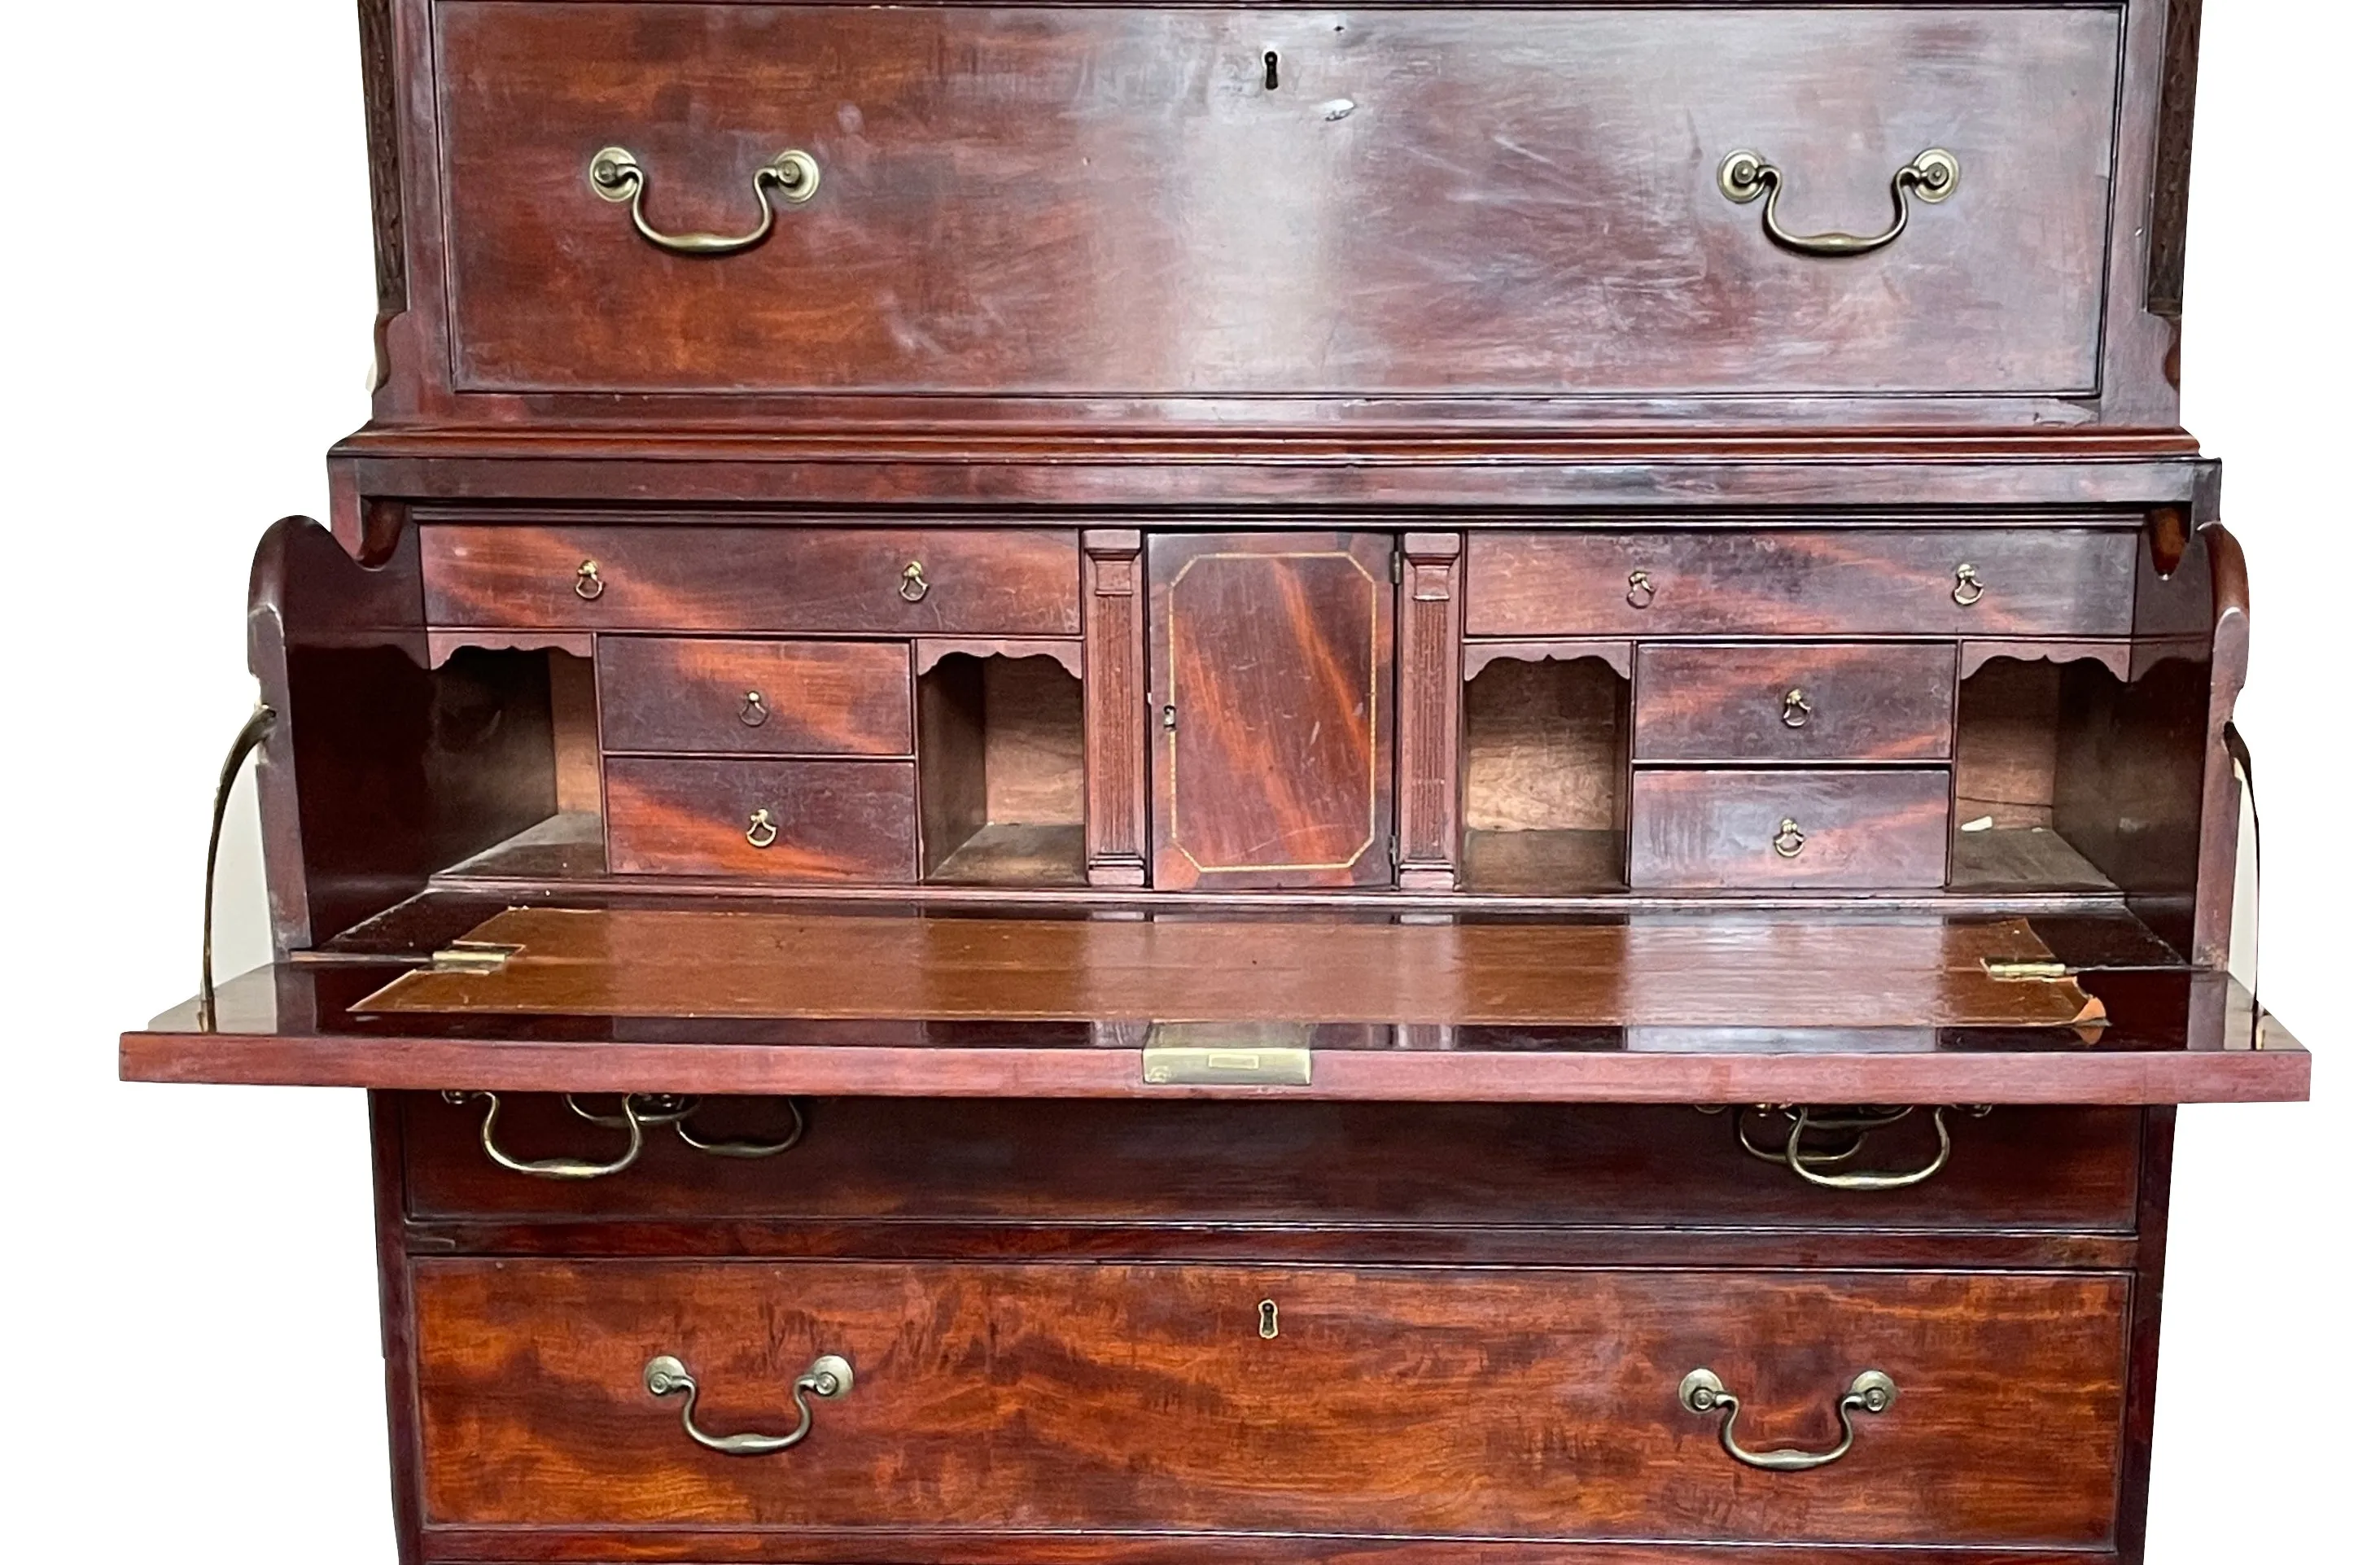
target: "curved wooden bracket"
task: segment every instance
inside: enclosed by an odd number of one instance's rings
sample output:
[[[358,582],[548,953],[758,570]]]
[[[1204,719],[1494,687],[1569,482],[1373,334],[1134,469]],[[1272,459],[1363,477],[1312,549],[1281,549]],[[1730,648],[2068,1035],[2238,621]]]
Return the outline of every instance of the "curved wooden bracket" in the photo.
[[[1465,641],[1463,652],[1463,678],[1466,684],[1498,660],[1527,661],[1601,661],[1623,680],[1632,678],[1633,642],[1622,640],[1544,639],[1533,640]]]

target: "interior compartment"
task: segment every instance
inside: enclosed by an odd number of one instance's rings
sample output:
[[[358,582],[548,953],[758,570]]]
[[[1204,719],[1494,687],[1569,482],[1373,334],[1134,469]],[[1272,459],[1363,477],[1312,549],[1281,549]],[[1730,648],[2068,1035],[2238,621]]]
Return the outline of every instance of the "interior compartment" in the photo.
[[[1082,682],[1052,657],[953,653],[920,676],[917,686],[919,794],[926,879],[934,883],[1020,886],[1085,885],[1085,753]]]
[[[1559,895],[1618,890],[1622,886],[1628,785],[1629,681],[1598,656],[1534,660],[1499,657],[1491,661],[1464,685],[1463,761],[1463,887],[1487,893]]]
[[[2207,692],[2206,665],[2194,659],[2167,658],[2127,680],[2094,657],[2068,662],[1994,656],[1961,683],[1955,758],[1951,884],[1954,890],[1981,892],[2122,892],[2130,896],[2188,895],[2195,854]]]
[[[480,878],[577,879],[599,877],[605,870],[594,660],[555,649],[492,649],[463,647],[432,673],[431,707],[432,789],[454,796],[455,820],[480,823],[475,838],[454,844],[462,851],[444,874]]]

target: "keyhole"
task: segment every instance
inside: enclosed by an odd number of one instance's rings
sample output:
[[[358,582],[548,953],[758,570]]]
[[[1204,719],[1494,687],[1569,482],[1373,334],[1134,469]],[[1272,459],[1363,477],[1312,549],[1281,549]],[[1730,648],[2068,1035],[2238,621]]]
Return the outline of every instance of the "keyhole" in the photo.
[[[1267,1299],[1260,1302],[1258,1308],[1258,1333],[1260,1338],[1266,1340],[1275,1340],[1279,1334],[1278,1308],[1274,1301]]]
[[[1279,56],[1277,52],[1268,50],[1263,56],[1265,70],[1265,88],[1269,91],[1278,90],[1279,84]]]

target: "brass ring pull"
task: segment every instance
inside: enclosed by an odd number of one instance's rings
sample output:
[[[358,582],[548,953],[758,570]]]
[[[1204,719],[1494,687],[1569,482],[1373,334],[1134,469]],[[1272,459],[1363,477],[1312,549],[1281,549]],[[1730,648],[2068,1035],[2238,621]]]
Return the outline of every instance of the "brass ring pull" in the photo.
[[[577,568],[573,585],[574,593],[583,601],[593,602],[603,595],[606,585],[601,576],[599,562],[589,559],[581,562]]]
[[[1787,729],[1799,730],[1807,727],[1814,715],[1814,710],[1803,689],[1795,687],[1788,690],[1783,698],[1780,720]]]
[[[1798,856],[1803,850],[1809,839],[1792,818],[1783,818],[1772,840],[1773,849],[1779,856],[1790,859]]]
[[[1984,588],[1979,578],[1977,569],[1973,564],[1963,563],[1956,567],[1951,595],[1953,601],[1962,607],[1973,606],[1984,594]]]
[[[779,829],[768,809],[764,807],[752,811],[745,836],[748,843],[756,849],[768,849],[779,837]]]
[[[691,256],[728,256],[749,249],[764,242],[772,232],[776,212],[768,197],[771,184],[781,188],[788,201],[801,203],[815,194],[821,180],[818,164],[808,152],[789,149],[755,172],[751,181],[761,213],[757,226],[747,233],[732,237],[701,232],[670,236],[651,227],[642,209],[648,178],[634,154],[614,145],[599,151],[589,164],[589,179],[595,192],[608,202],[628,202],[634,227],[648,242],[672,253]]]
[[[759,1159],[773,1157],[789,1150],[801,1140],[806,1131],[806,1120],[797,1102],[788,1097],[783,1100],[791,1123],[787,1134],[774,1141],[731,1138],[710,1139],[695,1134],[689,1117],[681,1117],[674,1124],[675,1133],[686,1146],[710,1156],[740,1159]]]
[[[1680,1402],[1696,1416],[1720,1413],[1719,1443],[1728,1456],[1745,1465],[1770,1472],[1801,1472],[1832,1463],[1850,1454],[1855,1435],[1852,1415],[1856,1412],[1877,1417],[1889,1410],[1900,1395],[1896,1383],[1883,1371],[1871,1369],[1861,1372],[1837,1403],[1842,1435],[1831,1450],[1818,1453],[1788,1448],[1753,1452],[1737,1444],[1734,1432],[1742,1403],[1710,1369],[1699,1366],[1683,1377],[1679,1389]]]
[[[898,589],[899,596],[905,601],[915,603],[924,601],[931,588],[925,576],[921,562],[912,560],[907,564],[902,573]]]
[[[1762,1105],[1736,1111],[1737,1139],[1745,1151],[1760,1160],[1788,1168],[1807,1183],[1826,1188],[1858,1191],[1889,1191],[1908,1188],[1936,1177],[1947,1165],[1951,1151],[1946,1105],[1930,1110],[1937,1143],[1936,1154],[1921,1167],[1899,1171],[1829,1171],[1859,1156],[1870,1134],[1902,1121],[1918,1110],[1909,1107],[1841,1110],[1820,1112],[1806,1107]],[[1780,1149],[1757,1145],[1749,1134],[1748,1116],[1791,1115],[1791,1129]],[[1848,1142],[1815,1146],[1810,1139],[1814,1132],[1819,1137],[1849,1136]],[[1991,1112],[1989,1104],[1964,1108],[1968,1116],[1979,1119]]]
[[[695,1414],[698,1393],[696,1381],[682,1360],[667,1353],[651,1359],[644,1368],[645,1389],[657,1399],[683,1392],[682,1423],[687,1437],[706,1449],[732,1456],[757,1456],[783,1450],[801,1442],[810,1433],[814,1412],[805,1393],[832,1401],[848,1394],[854,1383],[854,1371],[847,1359],[831,1353],[819,1356],[794,1383],[794,1396],[800,1417],[794,1430],[779,1437],[755,1434],[709,1435],[696,1426]]]
[[[1735,1110],[1735,1136],[1744,1151],[1759,1160],[1781,1167],[1819,1167],[1839,1165],[1859,1156],[1870,1133],[1900,1122],[1914,1110],[1908,1107],[1870,1110],[1845,1110],[1821,1117],[1813,1115],[1807,1109],[1761,1104]],[[1781,1146],[1773,1150],[1755,1142],[1750,1133],[1749,1119],[1766,1117],[1783,1112],[1798,1122],[1807,1119],[1807,1128],[1828,1137],[1848,1136],[1848,1141],[1828,1150],[1804,1145],[1799,1151],[1797,1164]]]
[[[757,728],[766,723],[771,713],[762,692],[749,689],[745,695],[742,706],[738,713],[739,722],[747,727]]]
[[[595,1122],[625,1126],[628,1143],[617,1158],[607,1163],[572,1159],[519,1159],[506,1153],[495,1142],[495,1128],[502,1103],[495,1092],[447,1090],[441,1095],[447,1103],[463,1107],[476,1098],[485,1098],[487,1107],[480,1129],[481,1147],[490,1159],[506,1171],[534,1177],[565,1181],[586,1181],[621,1173],[638,1160],[644,1146],[643,1120],[635,1110],[630,1099],[623,1098],[623,1113],[615,1122],[579,1112]]]
[[[1642,569],[1631,570],[1626,583],[1625,601],[1631,608],[1641,610],[1650,607],[1656,596],[1656,588],[1648,572]]]
[[[1910,196],[1932,205],[1947,200],[1958,186],[1960,171],[1956,158],[1946,150],[1926,149],[1893,173],[1891,184],[1895,218],[1882,234],[1861,236],[1832,232],[1803,236],[1787,232],[1778,223],[1777,207],[1784,182],[1782,171],[1750,150],[1731,152],[1719,164],[1718,177],[1721,193],[1730,200],[1742,205],[1767,197],[1762,211],[1762,230],[1774,245],[1794,253],[1821,258],[1844,258],[1870,253],[1891,244],[1902,235],[1910,217]]]

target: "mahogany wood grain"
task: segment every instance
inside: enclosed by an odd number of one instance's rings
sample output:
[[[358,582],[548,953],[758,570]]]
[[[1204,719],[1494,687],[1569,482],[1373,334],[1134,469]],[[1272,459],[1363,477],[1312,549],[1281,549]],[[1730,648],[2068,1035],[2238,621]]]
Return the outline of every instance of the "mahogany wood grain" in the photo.
[[[1950,794],[1949,771],[1929,770],[1884,771],[1826,770],[1639,770],[1634,775],[1630,844],[1630,883],[1641,888],[1939,887],[1947,876]],[[1779,843],[1790,819],[1803,843],[1790,855]]]
[[[2130,1282],[2119,1275],[1477,1271],[1205,1267],[424,1260],[414,1261],[426,1512],[431,1524],[1126,1530],[1158,1526],[1227,1532],[2068,1545],[2100,1542],[2113,1524]],[[1761,1445],[1832,1443],[1836,1401],[1861,1370],[1882,1367],[1902,1389],[1892,1411],[1862,1423],[1852,1453],[1835,1467],[1789,1478],[1745,1469],[1720,1451],[1715,1423],[1679,1405],[1679,1379],[1709,1365],[1746,1401],[1741,1438]],[[738,1460],[699,1450],[643,1386],[642,1363],[658,1352],[679,1356],[699,1379],[702,1422],[716,1430],[785,1426],[791,1379],[821,1352],[850,1359],[852,1394],[819,1408],[810,1438],[779,1459]],[[1275,1302],[1279,1336],[1259,1338],[1257,1304]]]
[[[917,874],[917,770],[908,762],[876,760],[794,760],[614,757],[605,762],[608,856],[611,869],[623,874],[719,875],[770,881],[914,881]],[[764,810],[768,822],[756,828],[752,817]],[[770,837],[771,841],[756,845],[750,833]]]
[[[1390,539],[1383,533],[1279,532],[1149,535],[1149,678],[1160,718],[1152,733],[1152,883],[1159,889],[1379,885],[1390,880],[1395,713],[1395,620]]]
[[[2129,635],[2132,625],[2133,534],[2119,529],[1925,528],[1900,530],[1803,528],[1714,531],[1480,532],[1471,540],[1465,626],[1473,637],[1523,637],[2041,635],[2065,637]],[[1952,600],[1961,565],[1973,565],[1982,594],[1969,606]],[[1651,598],[1641,609],[1630,602],[1631,576],[1644,571]]]
[[[909,653],[900,643],[783,640],[725,640],[604,636],[598,662],[603,743],[609,752],[735,752],[763,755],[905,755],[912,749]]]
[[[902,1535],[903,1565],[1477,1565],[1483,1550],[1477,1540],[1152,1532],[1127,1535],[1022,1531],[998,1534],[911,1532]],[[438,1565],[525,1565],[611,1559],[632,1547],[637,1558],[684,1565],[882,1565],[885,1556],[881,1534],[638,1528],[632,1536],[596,1530],[442,1527],[427,1536]],[[2010,1549],[1905,1546],[1714,1546],[1534,1540],[1507,1547],[1550,1565],[2110,1565],[2106,1550]]]
[[[1148,884],[1149,698],[1145,581],[1137,530],[1091,528],[1081,536],[1084,554],[1086,851],[1089,883],[1096,886],[1137,887]]]
[[[1953,642],[1893,645],[1646,646],[1638,650],[1634,693],[1634,756],[1639,762],[1719,760],[1948,760],[1951,752],[1958,654]],[[1803,700],[1789,710],[1787,697],[1800,691]]]
[[[1415,532],[1398,540],[1404,574],[1398,600],[1398,840],[1397,874],[1399,886],[1427,890],[1451,890],[1456,882],[1462,834],[1462,729],[1464,676],[1462,672],[1461,532]]]
[[[552,527],[426,526],[419,530],[429,621],[442,626],[549,626],[619,630],[906,635],[1072,636],[1079,633],[1077,535],[1064,530],[864,529],[584,525]],[[913,563],[919,566],[926,592],[914,602],[903,597],[905,571]],[[602,587],[591,599],[580,595],[582,564],[594,562]]]

